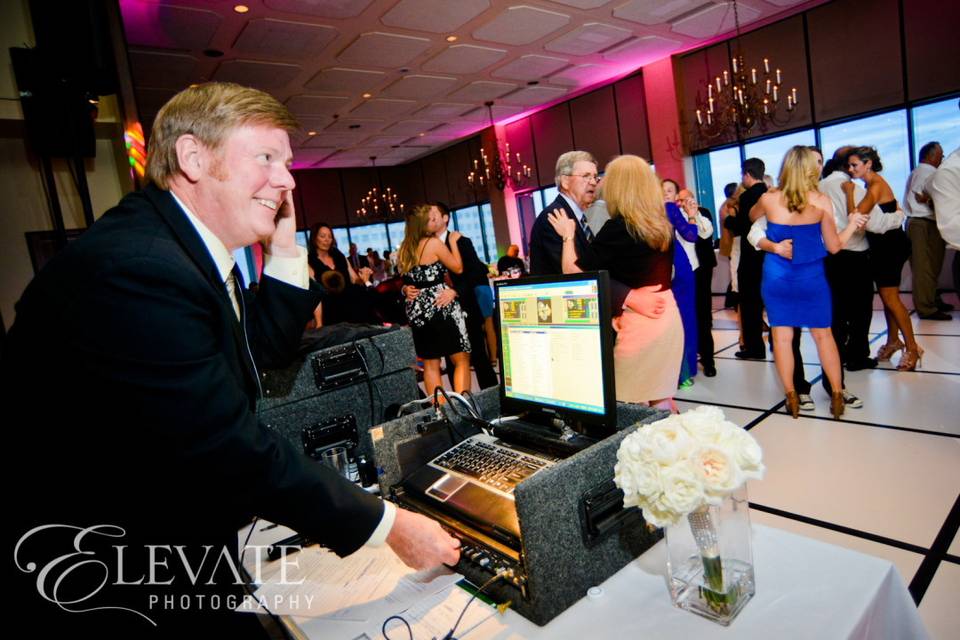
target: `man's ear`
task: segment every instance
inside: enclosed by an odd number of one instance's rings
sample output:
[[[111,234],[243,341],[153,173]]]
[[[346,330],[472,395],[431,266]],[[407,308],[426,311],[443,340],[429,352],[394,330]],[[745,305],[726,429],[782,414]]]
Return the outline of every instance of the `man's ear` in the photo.
[[[207,161],[207,150],[193,134],[184,134],[179,137],[175,144],[177,155],[178,164],[181,172],[185,175],[190,182],[197,182],[201,177],[205,169],[205,164]]]

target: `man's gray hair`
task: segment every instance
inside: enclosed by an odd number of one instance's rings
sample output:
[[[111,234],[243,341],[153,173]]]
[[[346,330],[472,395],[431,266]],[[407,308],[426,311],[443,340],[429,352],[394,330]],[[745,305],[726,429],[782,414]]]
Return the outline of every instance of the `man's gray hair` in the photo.
[[[560,188],[560,184],[561,176],[566,176],[573,175],[573,168],[576,163],[580,161],[585,161],[597,165],[597,161],[591,153],[586,151],[574,150],[562,154],[557,160],[555,172],[555,182],[558,189]]]

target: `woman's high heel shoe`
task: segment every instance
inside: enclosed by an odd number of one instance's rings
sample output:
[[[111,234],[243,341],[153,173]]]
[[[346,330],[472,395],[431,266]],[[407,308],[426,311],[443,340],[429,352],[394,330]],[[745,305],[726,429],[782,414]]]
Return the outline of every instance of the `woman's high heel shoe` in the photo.
[[[876,359],[879,361],[888,361],[898,351],[905,349],[904,343],[898,339],[895,342],[886,344],[880,347],[877,353]]]
[[[901,359],[897,367],[897,371],[913,371],[916,369],[921,367],[924,351],[918,343],[916,350],[907,349]]]
[[[835,419],[839,419],[843,415],[845,407],[845,403],[842,390],[838,391],[834,390],[831,394],[831,413]]]
[[[799,399],[796,391],[787,391],[785,395],[785,405],[787,410],[795,420],[799,418]]]

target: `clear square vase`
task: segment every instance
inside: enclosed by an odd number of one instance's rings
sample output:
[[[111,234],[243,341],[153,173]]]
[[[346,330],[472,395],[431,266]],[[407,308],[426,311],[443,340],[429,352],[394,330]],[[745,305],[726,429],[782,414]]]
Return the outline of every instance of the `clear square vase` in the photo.
[[[676,524],[665,527],[669,587],[674,605],[725,626],[729,625],[755,593],[755,585],[747,491],[745,485],[728,497],[718,506],[705,506],[693,512]]]

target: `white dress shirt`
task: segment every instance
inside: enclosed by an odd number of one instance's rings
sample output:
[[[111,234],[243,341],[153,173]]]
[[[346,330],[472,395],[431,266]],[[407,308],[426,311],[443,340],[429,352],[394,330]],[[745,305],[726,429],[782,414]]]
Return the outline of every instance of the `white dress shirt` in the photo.
[[[933,197],[937,225],[942,237],[952,248],[960,250],[960,148],[957,148],[945,159],[928,184],[928,193]]]
[[[273,256],[264,252],[264,275],[302,289],[309,288],[309,274],[307,266],[307,253],[305,248],[297,245],[298,257]],[[171,191],[171,194],[196,230],[216,266],[221,279],[224,283],[230,275],[235,264],[235,258],[218,237],[192,213],[180,199]],[[365,546],[376,547],[384,544],[396,518],[396,507],[388,502],[384,501],[384,511],[380,522],[366,542]],[[234,300],[235,305],[239,305],[239,300]]]
[[[905,194],[903,198],[903,204],[906,215],[912,218],[934,218],[934,212],[929,202],[923,204],[917,200],[917,195],[924,193],[927,189],[930,180],[936,171],[935,166],[921,161],[908,178]]]

